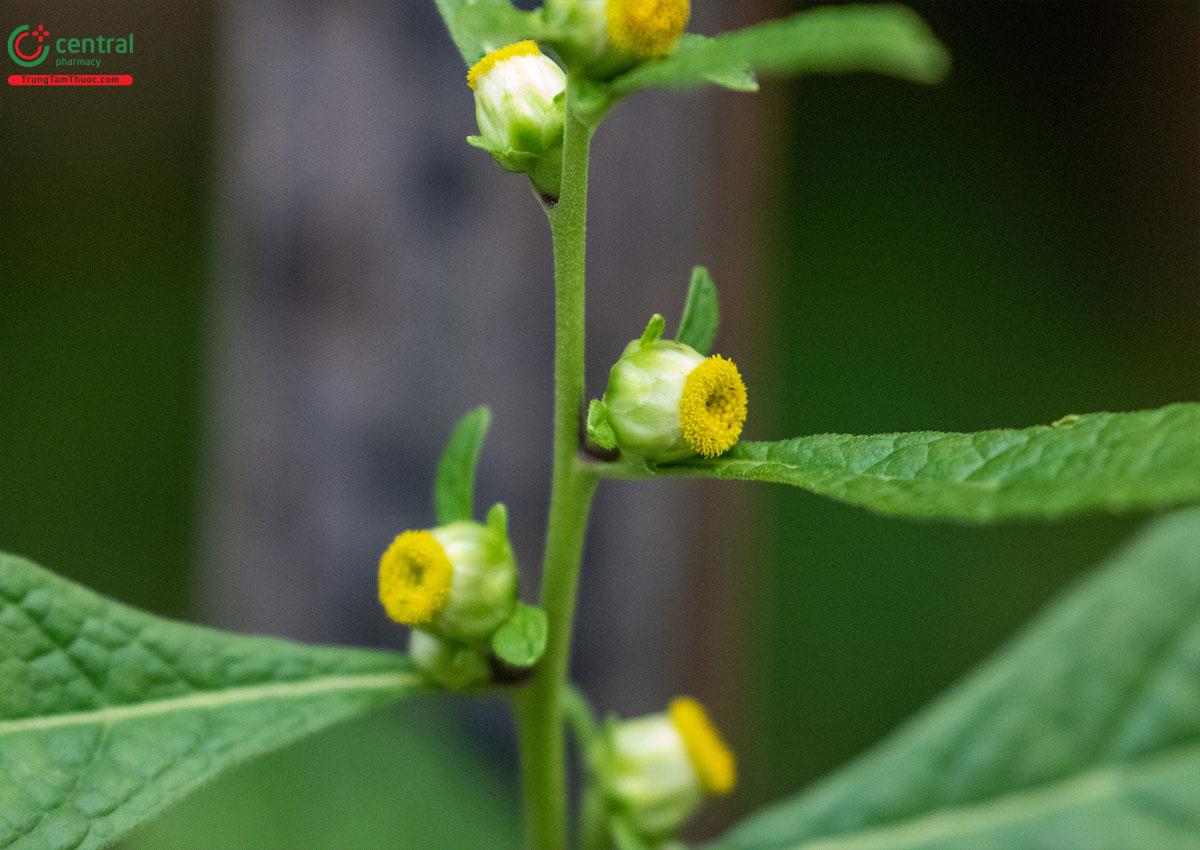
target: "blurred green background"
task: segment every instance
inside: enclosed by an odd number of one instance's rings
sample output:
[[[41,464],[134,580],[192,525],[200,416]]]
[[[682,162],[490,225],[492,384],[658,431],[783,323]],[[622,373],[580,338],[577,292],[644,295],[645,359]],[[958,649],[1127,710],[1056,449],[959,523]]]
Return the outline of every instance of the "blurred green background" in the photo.
[[[956,57],[952,78],[933,91],[870,77],[809,80],[765,91],[778,136],[760,164],[771,190],[748,215],[763,231],[757,357],[746,366],[755,398],[749,436],[1022,426],[1074,412],[1151,407],[1200,394],[1200,7],[1193,3],[965,4],[917,4]],[[115,20],[135,9],[141,27],[183,33],[172,56],[138,56],[138,93],[4,90],[0,147],[0,544],[132,604],[175,617],[192,611],[209,280],[218,7],[113,3],[100,8]],[[1114,546],[1138,520],[1107,518],[981,529],[885,519],[784,489],[753,489],[733,496],[752,508],[735,608],[720,615],[735,622],[751,688],[731,687],[740,719],[729,732],[741,755],[744,789],[707,821],[710,829],[812,780],[865,749],[996,647],[1063,585]],[[441,721],[437,703],[389,711],[247,766],[146,829],[130,843],[139,847],[515,847],[515,769]]]

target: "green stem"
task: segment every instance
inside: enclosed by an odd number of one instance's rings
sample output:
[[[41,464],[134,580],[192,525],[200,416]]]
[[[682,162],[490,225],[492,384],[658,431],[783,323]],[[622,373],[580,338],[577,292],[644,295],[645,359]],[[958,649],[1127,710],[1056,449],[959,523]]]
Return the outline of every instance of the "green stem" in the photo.
[[[569,102],[564,139],[562,181],[559,202],[547,210],[553,239],[556,299],[555,334],[553,473],[540,602],[548,617],[549,635],[546,651],[531,680],[516,697],[516,712],[522,773],[527,847],[531,850],[566,850],[568,842],[565,749],[562,708],[583,543],[596,476],[576,463],[580,442],[580,413],[584,398],[584,337],[585,263],[588,150],[592,130],[572,116]]]
[[[573,731],[579,753],[584,767],[585,778],[580,807],[580,819],[578,845],[579,850],[606,850],[610,849],[608,814],[602,791],[598,782],[599,730],[593,710],[586,697],[576,688],[568,684],[562,694],[564,718]]]

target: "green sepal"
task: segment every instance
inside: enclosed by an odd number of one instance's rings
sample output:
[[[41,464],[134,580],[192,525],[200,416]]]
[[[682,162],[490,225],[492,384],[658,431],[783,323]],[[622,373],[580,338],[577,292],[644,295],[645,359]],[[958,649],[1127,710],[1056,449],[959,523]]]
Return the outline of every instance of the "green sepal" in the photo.
[[[548,625],[545,612],[540,608],[519,602],[513,614],[491,637],[491,646],[493,654],[504,663],[517,668],[530,668],[540,660],[545,651],[548,634]]]
[[[444,525],[453,522],[472,519],[475,475],[477,462],[491,422],[491,413],[488,407],[480,406],[465,414],[456,425],[439,461],[435,475],[434,494],[435,513],[439,524]]]
[[[611,425],[607,420],[607,409],[601,400],[593,399],[589,405],[587,419],[587,435],[589,440],[602,448],[611,450],[616,448],[616,435]]]
[[[676,340],[690,346],[703,356],[708,354],[716,334],[718,326],[718,303],[715,283],[706,268],[702,266],[696,266],[693,271],[686,301]]]

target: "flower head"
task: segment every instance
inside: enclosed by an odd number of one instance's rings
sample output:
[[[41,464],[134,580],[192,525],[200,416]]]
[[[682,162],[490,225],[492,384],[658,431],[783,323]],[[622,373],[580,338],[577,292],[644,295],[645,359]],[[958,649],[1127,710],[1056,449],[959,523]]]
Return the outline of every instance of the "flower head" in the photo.
[[[415,626],[454,642],[473,645],[485,642],[512,614],[516,606],[517,566],[508,540],[503,506],[495,506],[489,514],[487,525],[471,521],[454,522],[426,531],[407,531],[397,537],[381,557],[379,575],[379,597],[389,616],[400,623]]]
[[[698,455],[716,457],[738,442],[747,413],[747,392],[734,363],[717,355],[706,358],[685,343],[660,339],[664,320],[656,314],[641,339],[631,342],[611,370],[603,399],[592,403],[588,418],[589,437],[596,443],[650,463],[666,463]]]
[[[488,53],[468,71],[467,83],[474,92],[479,135],[468,138],[469,142],[490,152],[501,166],[509,171],[529,173],[541,190],[556,193],[565,118],[565,76],[559,66],[542,54],[535,42],[527,40],[514,43]]]
[[[667,712],[621,721],[610,721],[606,730],[604,754],[600,774],[610,806],[647,842],[656,843],[674,836],[700,807],[705,796],[732,792],[735,781],[734,757],[700,705],[695,700],[685,697],[673,700]]]
[[[429,531],[406,531],[395,538],[381,558],[379,572],[379,597],[388,615],[397,622],[408,625],[426,624],[442,609],[449,598],[453,576],[453,567],[442,546]]]
[[[737,442],[747,415],[747,398],[745,386],[735,365],[729,360],[714,354],[692,369],[685,379],[679,403],[682,435],[687,444],[698,454],[710,458],[720,455]]]
[[[690,0],[607,0],[605,8],[605,18],[609,39],[617,49],[643,59],[659,57],[667,54],[683,33],[690,15]]]
[[[556,52],[572,70],[593,79],[608,80],[646,61],[669,54],[684,32],[690,13],[690,0],[545,0],[544,13],[552,28],[561,34],[554,43]]]

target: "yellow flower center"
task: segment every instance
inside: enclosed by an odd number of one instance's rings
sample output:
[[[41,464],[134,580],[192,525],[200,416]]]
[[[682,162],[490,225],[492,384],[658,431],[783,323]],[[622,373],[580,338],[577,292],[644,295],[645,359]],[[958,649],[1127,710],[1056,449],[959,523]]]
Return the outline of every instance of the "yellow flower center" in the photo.
[[[735,444],[740,436],[747,413],[747,396],[745,386],[735,365],[731,361],[716,355],[707,358],[690,372],[685,379],[679,404],[681,419],[681,432],[686,443],[697,453],[707,458],[717,457]]]
[[[618,49],[641,58],[652,58],[666,55],[683,33],[690,15],[690,0],[607,0],[605,12],[609,40]]]
[[[415,625],[429,622],[448,601],[453,573],[453,567],[442,546],[429,531],[407,531],[396,537],[381,558],[379,572],[379,598],[389,617],[402,624]]]
[[[533,40],[523,40],[489,52],[473,66],[469,70],[467,77],[468,86],[475,91],[479,81],[485,76],[500,62],[516,56],[529,55],[542,55],[538,46]]]
[[[671,702],[668,710],[670,718],[683,739],[689,758],[695,769],[705,792],[711,795],[727,795],[734,789],[736,782],[736,761],[734,755],[714,726],[704,708],[694,699],[687,697],[678,697]]]

